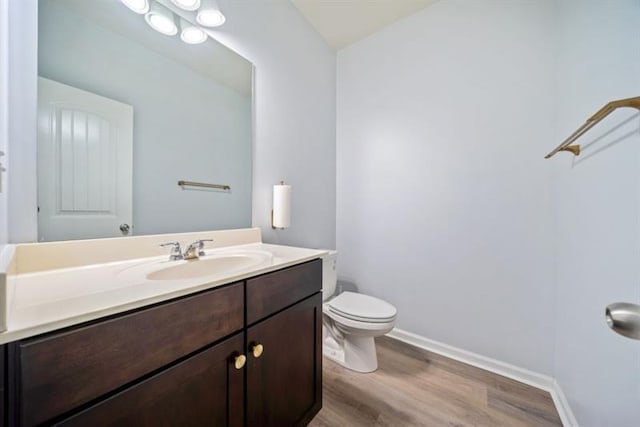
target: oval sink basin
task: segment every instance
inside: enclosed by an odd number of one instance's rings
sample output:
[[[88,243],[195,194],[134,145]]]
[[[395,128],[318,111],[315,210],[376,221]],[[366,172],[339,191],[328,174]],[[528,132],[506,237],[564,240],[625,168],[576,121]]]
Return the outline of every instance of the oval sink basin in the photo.
[[[211,258],[188,261],[184,261],[177,265],[150,272],[146,277],[150,280],[170,280],[189,279],[206,276],[225,274],[259,265],[268,260],[267,256],[260,254],[229,254]]]

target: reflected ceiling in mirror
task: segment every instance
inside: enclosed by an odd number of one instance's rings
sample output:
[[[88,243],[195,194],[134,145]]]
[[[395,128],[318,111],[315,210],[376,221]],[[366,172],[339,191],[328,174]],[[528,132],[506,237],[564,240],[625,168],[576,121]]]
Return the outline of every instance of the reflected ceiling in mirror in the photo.
[[[38,97],[38,239],[44,241],[241,228],[251,226],[252,150],[252,64],[210,37],[200,45],[182,42],[181,29],[195,24],[195,12],[182,11],[169,1],[158,2],[171,14],[179,32],[173,36],[164,35],[149,26],[142,15],[135,13],[118,0],[39,0],[38,69],[39,78]],[[223,185],[230,189],[178,185],[178,180]]]

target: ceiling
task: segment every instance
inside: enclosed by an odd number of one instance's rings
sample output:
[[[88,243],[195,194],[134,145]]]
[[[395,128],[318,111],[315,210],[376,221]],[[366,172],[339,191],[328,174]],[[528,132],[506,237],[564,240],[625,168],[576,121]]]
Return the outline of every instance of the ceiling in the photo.
[[[381,29],[394,22],[418,11],[434,3],[439,0],[291,0],[294,4],[331,47],[335,49],[340,49]]]

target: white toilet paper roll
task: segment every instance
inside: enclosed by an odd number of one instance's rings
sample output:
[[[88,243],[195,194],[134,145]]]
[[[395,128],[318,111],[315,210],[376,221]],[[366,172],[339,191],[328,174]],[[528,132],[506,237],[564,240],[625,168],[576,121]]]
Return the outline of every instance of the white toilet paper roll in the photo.
[[[290,214],[291,208],[290,204],[291,200],[291,186],[279,184],[273,186],[273,227],[278,228],[286,228],[290,226]]]

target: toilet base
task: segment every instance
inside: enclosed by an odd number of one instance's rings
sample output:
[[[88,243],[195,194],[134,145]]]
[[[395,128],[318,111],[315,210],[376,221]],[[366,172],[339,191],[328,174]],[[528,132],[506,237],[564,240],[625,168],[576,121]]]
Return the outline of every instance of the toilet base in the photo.
[[[343,335],[337,337],[327,331],[326,326],[323,326],[323,352],[324,356],[346,368],[361,373],[369,373],[377,370],[378,366],[374,337],[370,336],[365,336]]]

